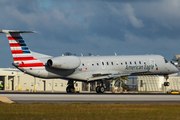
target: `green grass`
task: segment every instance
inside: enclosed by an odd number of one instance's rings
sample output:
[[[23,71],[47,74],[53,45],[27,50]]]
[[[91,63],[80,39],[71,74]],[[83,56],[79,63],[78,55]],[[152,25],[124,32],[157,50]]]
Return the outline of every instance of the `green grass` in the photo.
[[[32,120],[36,119],[41,120],[90,120],[141,120],[180,120],[180,104],[123,104],[119,103],[113,104],[105,104],[75,103],[69,104],[47,103],[41,103],[25,104],[21,104],[17,103],[13,104],[0,103],[0,120]]]

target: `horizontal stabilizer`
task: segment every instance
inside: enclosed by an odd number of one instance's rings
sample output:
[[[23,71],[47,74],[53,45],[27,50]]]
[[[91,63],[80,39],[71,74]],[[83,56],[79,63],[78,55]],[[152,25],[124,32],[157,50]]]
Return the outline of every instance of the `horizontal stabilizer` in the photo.
[[[11,33],[36,33],[36,31],[24,31],[12,30],[1,30],[0,33],[6,33],[4,34]]]

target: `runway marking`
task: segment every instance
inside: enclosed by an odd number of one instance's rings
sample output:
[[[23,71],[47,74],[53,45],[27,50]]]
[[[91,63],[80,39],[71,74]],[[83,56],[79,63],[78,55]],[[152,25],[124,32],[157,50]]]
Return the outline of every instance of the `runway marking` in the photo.
[[[10,98],[4,97],[0,97],[0,101],[4,103],[15,103],[9,99]]]

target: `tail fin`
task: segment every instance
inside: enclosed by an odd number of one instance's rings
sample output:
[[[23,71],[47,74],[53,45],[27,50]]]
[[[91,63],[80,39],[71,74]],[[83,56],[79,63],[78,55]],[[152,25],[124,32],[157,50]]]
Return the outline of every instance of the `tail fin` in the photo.
[[[32,56],[31,52],[23,39],[21,35],[21,33],[37,33],[34,31],[23,31],[7,30],[1,30],[0,34],[1,33],[5,33],[8,38],[12,54],[14,62],[14,66],[19,68],[20,67],[41,67],[45,65],[40,61]]]

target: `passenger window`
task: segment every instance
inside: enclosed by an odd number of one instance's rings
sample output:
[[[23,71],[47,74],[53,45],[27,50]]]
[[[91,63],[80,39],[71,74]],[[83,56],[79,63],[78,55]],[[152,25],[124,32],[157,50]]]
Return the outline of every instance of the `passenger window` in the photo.
[[[139,61],[139,64],[141,64],[141,61]]]
[[[127,65],[127,62],[124,63]]]
[[[82,63],[82,66],[84,66],[84,63]]]
[[[144,61],[144,64],[146,64],[146,61]]]
[[[94,66],[94,63],[92,61],[92,66]]]
[[[89,66],[89,62],[87,62],[88,67]]]
[[[113,65],[113,62],[110,63]]]
[[[107,64],[108,65],[109,65],[108,61]]]
[[[116,65],[118,65],[118,62],[116,62]]]
[[[104,65],[104,62],[102,62],[102,65]]]
[[[121,62],[121,65],[123,65],[123,62]]]
[[[134,64],[136,64],[136,61],[134,61]]]
[[[99,66],[99,63],[97,61],[97,66]]]
[[[132,64],[131,60],[130,63],[131,64]]]

